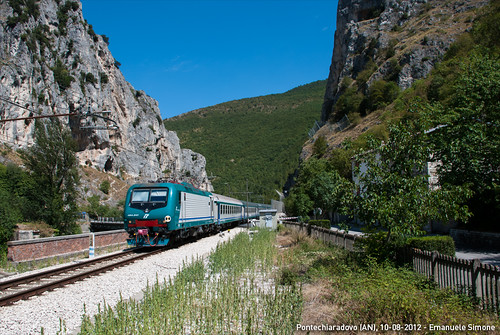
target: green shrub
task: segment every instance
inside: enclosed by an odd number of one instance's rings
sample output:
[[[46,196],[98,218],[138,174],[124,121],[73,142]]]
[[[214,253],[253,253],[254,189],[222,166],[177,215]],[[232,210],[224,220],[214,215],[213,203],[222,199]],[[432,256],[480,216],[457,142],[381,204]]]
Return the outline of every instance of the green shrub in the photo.
[[[11,29],[15,27],[18,23],[27,23],[30,17],[32,17],[36,20],[40,15],[39,6],[35,0],[29,0],[25,1],[17,0],[9,0],[9,4],[12,8],[15,16],[11,16],[7,17],[7,24]]]
[[[331,167],[336,171],[343,177],[350,180],[352,177],[352,171],[351,158],[353,154],[351,150],[337,148],[331,151],[329,155],[329,159],[328,160]]]
[[[369,105],[368,107],[369,111],[374,111],[378,109],[381,109],[393,102],[399,94],[400,90],[396,83],[392,82],[387,82],[383,80],[379,80],[372,84],[369,90]]]
[[[356,87],[348,87],[345,91],[338,99],[335,105],[335,115],[339,115],[350,114],[357,112],[365,96],[360,92],[358,92]],[[352,118],[349,116],[350,120]]]
[[[103,72],[100,72],[100,78],[101,84],[104,84],[109,82],[109,78],[107,74]]]
[[[68,1],[62,6],[58,9],[57,13],[57,17],[59,21],[59,27],[58,27],[60,35],[66,35],[67,31],[66,30],[67,23],[69,19],[68,12],[73,11],[75,11],[79,9],[79,5],[77,2],[73,1]]]
[[[328,147],[328,145],[327,141],[324,136],[319,136],[314,143],[313,148],[313,155],[319,157],[319,158],[323,156],[325,154]]]
[[[107,180],[103,181],[100,185],[100,188],[99,188],[103,193],[108,194],[109,194],[110,184],[111,183]]]
[[[393,236],[388,240],[386,231],[375,231],[366,233],[365,238],[358,241],[359,246],[365,253],[369,257],[375,259],[378,263],[383,263],[387,261],[391,262],[395,262],[397,258],[398,251],[404,246],[404,241],[400,238]]]
[[[58,59],[55,65],[52,69],[55,81],[56,81],[58,85],[61,90],[65,90],[71,86],[71,82],[75,79],[70,75],[70,73],[66,68],[62,61]]]
[[[359,88],[362,88],[366,83],[371,76],[378,68],[377,64],[372,60],[370,59],[365,65],[364,69],[356,75],[356,80]]]
[[[328,220],[310,220],[308,225],[320,227],[328,229],[330,229],[331,225],[330,221]]]
[[[414,248],[427,251],[436,251],[444,255],[455,256],[455,247],[454,240],[449,236],[426,236],[420,237],[410,238],[407,243],[408,246]]]

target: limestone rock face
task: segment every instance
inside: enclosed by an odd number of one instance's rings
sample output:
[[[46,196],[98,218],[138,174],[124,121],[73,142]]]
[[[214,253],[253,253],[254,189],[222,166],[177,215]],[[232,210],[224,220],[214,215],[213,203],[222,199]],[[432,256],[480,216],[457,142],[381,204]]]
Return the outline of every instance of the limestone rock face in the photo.
[[[197,186],[209,190],[213,189],[205,172],[205,157],[186,149],[181,149],[176,133],[167,131],[163,125],[157,102],[142,91],[137,91],[125,79],[119,68],[119,64],[110,53],[106,36],[96,35],[91,26],[83,19],[80,1],[50,0],[40,0],[31,5],[16,1],[0,1],[0,119],[18,118],[54,114],[73,114],[58,118],[69,127],[78,144],[78,157],[81,164],[137,181],[155,180],[165,178],[191,182]],[[16,149],[28,146],[33,142],[34,119],[0,122],[0,141]]]
[[[396,82],[401,89],[409,88],[416,80],[426,77],[459,35],[468,30],[472,26],[471,18],[475,16],[474,10],[488,3],[483,0],[460,0],[456,1],[430,0],[339,0],[337,16],[337,29],[335,34],[333,54],[322,113],[322,121],[338,121],[344,115],[337,115],[334,106],[339,97],[343,92],[341,83],[345,77],[358,80],[358,75],[371,66],[373,70],[366,81],[366,85],[360,85],[365,92],[374,81],[392,76],[391,80]]]

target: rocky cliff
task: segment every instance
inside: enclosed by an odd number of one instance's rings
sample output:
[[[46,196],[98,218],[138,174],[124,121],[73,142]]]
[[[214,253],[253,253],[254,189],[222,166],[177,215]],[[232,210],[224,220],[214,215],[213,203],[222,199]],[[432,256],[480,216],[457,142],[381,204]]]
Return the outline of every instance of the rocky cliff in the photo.
[[[212,189],[205,171],[205,157],[187,149],[181,149],[176,133],[167,131],[163,125],[157,102],[142,91],[137,91],[125,79],[119,69],[119,64],[108,50],[108,37],[95,34],[91,26],[83,19],[80,1],[50,0],[10,0],[0,2],[0,119],[23,118],[55,114],[72,114],[58,118],[69,127],[78,144],[78,156],[80,163],[133,181],[143,181],[164,178],[187,180],[204,189]],[[0,122],[0,141],[16,149],[30,145],[33,141],[34,119]]]
[[[323,121],[331,120],[337,121],[343,117],[345,111],[340,112],[335,105],[341,95],[355,81],[360,91],[366,92],[372,83],[380,79],[394,81],[402,90],[410,87],[416,80],[426,77],[456,39],[461,34],[471,27],[475,9],[485,5],[489,1],[479,0],[460,0],[456,1],[428,0],[339,0],[337,16],[337,29],[335,34],[333,54],[321,117]]]

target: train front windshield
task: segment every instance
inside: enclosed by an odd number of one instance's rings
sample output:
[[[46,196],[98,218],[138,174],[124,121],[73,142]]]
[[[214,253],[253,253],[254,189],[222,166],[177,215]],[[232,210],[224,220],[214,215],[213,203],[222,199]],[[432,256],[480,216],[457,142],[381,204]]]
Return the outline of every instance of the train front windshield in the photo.
[[[168,198],[168,188],[139,188],[133,190],[130,201],[130,207],[135,208],[139,208],[145,205],[151,205],[162,206],[160,207],[166,206]]]

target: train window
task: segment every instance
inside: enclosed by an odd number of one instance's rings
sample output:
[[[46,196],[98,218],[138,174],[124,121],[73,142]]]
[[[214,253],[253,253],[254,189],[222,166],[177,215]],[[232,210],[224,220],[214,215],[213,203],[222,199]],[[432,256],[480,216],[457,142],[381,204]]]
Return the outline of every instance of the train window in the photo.
[[[132,190],[129,206],[132,208],[144,210],[147,209],[157,209],[167,206],[169,189],[167,188],[137,188]]]
[[[160,189],[150,189],[142,188],[140,189],[134,189],[131,196],[131,203],[166,203],[168,196],[168,188]]]
[[[149,198],[149,194],[150,190],[148,189],[137,189],[133,191],[131,198],[131,202],[148,202]]]
[[[151,190],[150,198],[150,202],[166,202],[167,200],[167,190]]]

